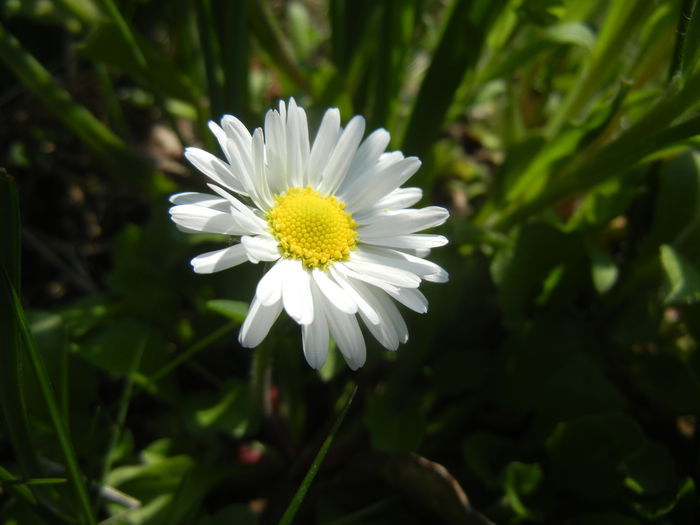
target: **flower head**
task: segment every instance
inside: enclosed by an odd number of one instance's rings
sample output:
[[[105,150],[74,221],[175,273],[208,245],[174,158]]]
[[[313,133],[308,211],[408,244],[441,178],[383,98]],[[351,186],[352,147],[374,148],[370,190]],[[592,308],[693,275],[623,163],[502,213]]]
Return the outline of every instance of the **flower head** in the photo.
[[[190,147],[184,152],[188,160],[214,182],[208,185],[216,195],[190,192],[172,195],[171,217],[181,230],[192,233],[204,232],[230,235],[239,241],[228,247],[196,256],[191,262],[196,273],[210,273],[234,267],[246,261],[274,263],[258,282],[256,292],[238,338],[244,347],[255,347],[263,340],[283,309],[301,326],[304,355],[312,368],[320,368],[325,361],[330,335],[353,370],[365,363],[366,348],[358,317],[381,345],[393,351],[408,340],[408,329],[393,299],[419,313],[427,312],[427,300],[418,288],[421,281],[446,282],[449,276],[441,267],[425,259],[431,249],[448,243],[444,236],[414,233],[444,223],[448,216],[446,209],[434,206],[418,209],[408,209],[423,197],[420,189],[399,187],[418,170],[421,161],[397,151],[386,152],[390,133],[380,128],[363,140],[365,121],[357,115],[342,129],[338,109],[327,109],[314,141],[310,144],[306,113],[291,98],[287,106],[280,100],[279,109],[267,112],[264,127],[255,129],[252,136],[240,121],[229,114],[223,117],[220,125],[208,123],[226,157],[225,161],[201,149]]]

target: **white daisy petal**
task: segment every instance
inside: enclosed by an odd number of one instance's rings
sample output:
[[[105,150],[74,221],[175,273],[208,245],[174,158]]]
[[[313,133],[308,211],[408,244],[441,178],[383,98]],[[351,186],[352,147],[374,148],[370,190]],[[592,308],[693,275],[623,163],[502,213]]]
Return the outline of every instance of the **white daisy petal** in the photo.
[[[405,305],[405,306],[418,313],[426,313],[428,309],[428,302],[426,297],[417,289],[401,288],[396,292],[386,292],[399,302]]]
[[[228,165],[213,155],[201,149],[192,147],[185,148],[185,156],[191,164],[200,171],[219,184],[231,190],[240,194],[246,194],[241,182],[235,177]]]
[[[369,287],[359,280],[349,279],[349,285],[360,296],[366,304],[370,305],[371,311],[375,312],[376,318],[374,318],[363,308],[359,308],[359,313],[365,325],[379,343],[386,348],[393,351],[397,349],[400,343],[399,333],[397,331],[393,322],[388,322],[390,313],[386,311],[382,302],[378,300],[376,294],[382,292],[371,292]]]
[[[388,195],[379,200],[370,208],[366,209],[360,213],[353,214],[354,221],[359,225],[371,223],[375,218],[389,211],[404,209],[418,202],[422,197],[422,191],[418,188],[400,188],[395,190]]]
[[[288,182],[286,170],[286,137],[285,124],[278,111],[271,110],[266,113],[264,132],[265,139],[268,181],[270,188],[273,193],[279,193],[285,190]]]
[[[340,128],[340,114],[337,108],[326,110],[312,147],[308,163],[307,178],[305,183],[315,187],[320,183],[323,170],[327,163],[331,153],[338,140]]]
[[[357,260],[393,266],[413,273],[425,280],[433,282],[448,282],[449,276],[445,270],[438,265],[432,262],[410,254],[396,250],[368,245],[364,245],[353,254],[353,258]]]
[[[265,162],[265,149],[263,132],[261,128],[257,128],[253,135],[251,147],[252,147],[252,160],[253,164],[252,181],[256,188],[263,207],[263,212],[272,207],[273,200],[269,185],[266,177]]]
[[[345,359],[349,367],[353,370],[360,368],[364,364],[366,357],[366,348],[364,338],[355,316],[344,313],[337,309],[332,307],[324,296],[325,307],[324,312],[327,317],[329,328],[338,348]]]
[[[313,322],[305,325],[301,325],[303,349],[305,357],[310,366],[315,369],[319,369],[325,364],[330,339],[328,325],[325,315],[323,312],[322,301],[318,288],[312,281],[311,286],[312,295],[314,299],[314,307],[315,313]]]
[[[319,186],[320,193],[325,194],[335,193],[338,187],[342,182],[346,175],[362,138],[365,126],[365,121],[363,117],[359,116],[355,116],[350,121],[340,136],[334,149],[323,171],[322,177]]]
[[[370,288],[369,290],[372,294],[377,302],[381,307],[384,321],[390,324],[397,335],[400,343],[406,343],[408,340],[408,328],[396,305],[390,300],[386,293],[380,290],[373,290]]]
[[[282,310],[282,300],[270,306],[264,306],[258,299],[254,297],[245,320],[239,332],[239,341],[242,347],[252,348],[260,344],[267,335],[271,327],[278,317]]]
[[[230,213],[218,211],[218,210],[197,205],[186,204],[171,207],[169,211],[172,219],[177,225],[196,232],[215,233],[231,235],[241,235],[251,233],[249,229]]]
[[[219,125],[212,121],[208,121],[208,126],[210,130],[215,136],[223,153],[224,153],[229,164],[231,160],[227,148],[227,143],[228,137],[226,133]]]
[[[194,257],[191,261],[195,273],[204,274],[212,273],[236,266],[248,260],[244,247],[240,243],[224,249],[207,252]]]
[[[277,243],[272,237],[262,236],[243,236],[241,239],[241,244],[245,247],[248,258],[251,262],[256,264],[261,261],[277,261],[280,257]]]
[[[350,295],[340,286],[330,278],[325,271],[315,268],[312,272],[313,279],[320,290],[332,305],[342,311],[348,314],[355,314],[357,311],[357,305]]]
[[[443,246],[448,243],[448,239],[442,235],[428,234],[409,234],[405,235],[399,235],[392,237],[376,237],[370,238],[365,241],[369,244],[394,248],[422,250],[428,248],[434,248]]]
[[[357,310],[370,322],[374,324],[379,324],[381,319],[375,308],[360,294],[358,292],[355,287],[349,283],[347,278],[340,273],[337,268],[334,266],[328,269],[333,278],[350,296],[357,306]]]
[[[228,201],[233,209],[237,212],[235,216],[239,223],[240,223],[246,227],[248,232],[261,234],[266,232],[267,228],[267,223],[261,219],[247,206],[224,190],[214,185],[208,184],[209,187]]]
[[[286,260],[284,266],[284,273],[282,291],[282,295],[284,307],[287,314],[299,324],[305,325],[311,323],[314,319],[314,302],[311,294],[310,281],[310,273],[302,265],[300,261],[296,260]]]
[[[354,259],[351,255],[350,260],[343,262],[344,266],[360,274],[370,276],[382,280],[387,283],[400,287],[417,288],[420,284],[420,278],[413,273],[394,267],[372,262]]]
[[[422,163],[416,157],[408,157],[390,165],[384,169],[378,172],[372,180],[372,184],[367,184],[357,192],[351,195],[345,195],[346,208],[353,213],[359,213],[373,206],[377,200],[388,195],[395,190],[416,172]]]
[[[381,154],[384,152],[390,140],[390,134],[385,130],[380,128],[371,133],[360,145],[348,171],[348,175],[338,189],[339,194],[344,193],[346,188],[354,187],[355,184],[363,184],[371,177],[372,169],[377,163]]]
[[[282,298],[282,290],[283,280],[285,276],[285,266],[286,260],[280,259],[265,274],[258,283],[256,290],[256,296],[264,306],[268,306],[276,303]]]
[[[449,215],[446,209],[437,206],[427,207],[428,208],[391,211],[375,217],[374,221],[369,224],[359,226],[357,229],[358,235],[364,240],[373,237],[382,237],[390,235],[398,235],[407,234],[441,225],[446,221]]]
[[[208,194],[193,192],[185,192],[172,195],[169,199],[172,204],[179,205],[192,204],[214,209],[218,211],[225,212],[229,210],[229,205],[227,200]]]

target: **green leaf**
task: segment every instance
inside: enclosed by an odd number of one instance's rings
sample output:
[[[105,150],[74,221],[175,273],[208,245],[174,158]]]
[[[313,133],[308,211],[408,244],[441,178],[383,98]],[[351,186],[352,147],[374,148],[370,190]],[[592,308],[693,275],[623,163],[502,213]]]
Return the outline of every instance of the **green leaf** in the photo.
[[[542,469],[539,464],[528,464],[517,461],[513,461],[507,465],[504,474],[504,489],[506,498],[508,503],[518,516],[524,518],[537,519],[538,513],[528,508],[523,502],[523,498],[535,492],[542,482],[543,474]]]
[[[700,153],[689,151],[678,156],[663,166],[659,174],[658,187],[654,209],[654,217],[652,229],[646,243],[650,250],[655,250],[660,244],[668,244],[687,249],[689,253],[696,253],[700,252],[694,245],[700,240]]]
[[[661,443],[649,441],[639,452],[626,463],[623,469],[626,475],[625,485],[637,494],[645,496],[654,495],[665,492],[674,491],[674,497],[677,482],[676,475],[676,466],[668,450]]]
[[[620,497],[624,489],[624,473],[620,470],[646,446],[646,440],[638,423],[627,415],[612,413],[586,416],[559,424],[547,441],[547,445],[555,482],[561,491],[575,494],[584,499],[592,502],[613,501]]]
[[[700,271],[677,251],[669,245],[662,245],[660,249],[660,256],[662,265],[669,282],[670,288],[664,299],[664,304],[679,303],[684,303],[688,304],[696,302],[700,299]]]
[[[207,301],[206,305],[208,309],[240,323],[244,321],[247,314],[249,305],[245,302],[221,299],[216,299]]]

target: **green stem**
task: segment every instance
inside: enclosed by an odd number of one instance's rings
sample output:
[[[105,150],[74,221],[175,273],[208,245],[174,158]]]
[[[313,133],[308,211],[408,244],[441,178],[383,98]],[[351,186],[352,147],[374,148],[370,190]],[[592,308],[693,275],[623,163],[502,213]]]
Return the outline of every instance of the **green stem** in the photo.
[[[357,390],[357,386],[355,386],[348,396],[344,406],[325,439],[305,476],[290,503],[278,525],[291,525],[292,521],[321,465],[351,405]]]
[[[55,433],[66,464],[66,470],[77,499],[79,517],[83,524],[92,525],[97,524],[92,510],[88,494],[77,461],[74,449],[65,422],[62,418],[50,380],[42,359],[30,333],[28,324],[15,289],[11,283],[8,274],[3,267],[1,277],[5,294],[8,295],[13,304],[20,335],[20,340],[27,354],[38,383],[43,400],[47,407],[51,423]]]
[[[145,380],[146,384],[154,384],[182,364],[190,359],[194,355],[222,337],[240,324],[238,321],[232,321],[222,326],[202,339],[198,341],[184,351],[172,360],[158,370]]]

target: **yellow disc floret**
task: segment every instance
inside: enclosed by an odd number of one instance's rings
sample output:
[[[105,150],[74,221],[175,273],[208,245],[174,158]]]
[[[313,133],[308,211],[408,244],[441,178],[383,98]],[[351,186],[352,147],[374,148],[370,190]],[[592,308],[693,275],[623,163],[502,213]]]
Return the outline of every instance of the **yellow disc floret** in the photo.
[[[266,215],[272,233],[279,243],[279,250],[283,257],[291,259],[300,259],[306,268],[321,268],[325,270],[331,263],[346,260],[356,245],[356,225],[350,213],[344,212],[344,203],[333,196],[323,196],[310,187],[294,187],[275,197],[275,204]]]

